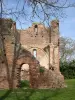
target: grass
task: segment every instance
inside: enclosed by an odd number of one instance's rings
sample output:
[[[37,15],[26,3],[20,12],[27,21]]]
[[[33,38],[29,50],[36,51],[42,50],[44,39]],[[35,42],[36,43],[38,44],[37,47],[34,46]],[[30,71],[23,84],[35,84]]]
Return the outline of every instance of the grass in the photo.
[[[75,100],[75,79],[69,79],[71,80],[67,80],[65,81],[67,85],[67,88],[59,89],[41,89],[35,90],[37,89],[33,90],[35,89],[22,89],[24,88],[13,90],[14,91],[4,90],[0,90],[0,100]]]

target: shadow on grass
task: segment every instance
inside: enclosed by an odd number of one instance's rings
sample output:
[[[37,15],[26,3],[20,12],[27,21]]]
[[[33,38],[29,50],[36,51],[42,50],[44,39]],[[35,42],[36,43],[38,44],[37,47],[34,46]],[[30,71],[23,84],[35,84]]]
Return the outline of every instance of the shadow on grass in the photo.
[[[14,93],[16,97],[16,100],[46,100],[50,99],[51,100],[51,98],[56,97],[59,93],[59,89],[54,90],[46,89],[20,89],[20,91],[15,91]],[[47,94],[48,92],[48,96]]]
[[[9,94],[13,91],[11,90],[7,90],[4,95],[0,97],[0,100],[3,100],[9,96]]]
[[[17,100],[30,100],[30,97],[34,94],[36,90],[32,89],[28,89],[24,90],[22,88],[20,93],[15,91],[16,99]],[[23,93],[20,95],[18,94]]]
[[[5,99],[9,100],[7,99],[14,100],[48,100],[48,99],[52,100],[50,99],[58,95],[59,93],[59,89],[54,90],[46,89],[17,89],[13,91],[9,90],[0,98],[0,100],[5,100]],[[10,93],[10,97],[9,95]]]

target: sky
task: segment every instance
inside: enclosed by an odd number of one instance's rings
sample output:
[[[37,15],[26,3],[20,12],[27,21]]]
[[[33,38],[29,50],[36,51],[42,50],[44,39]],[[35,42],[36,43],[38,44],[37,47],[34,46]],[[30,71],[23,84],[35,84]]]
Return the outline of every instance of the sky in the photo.
[[[75,39],[75,8],[68,8],[67,7],[66,12],[67,17],[62,20],[60,20],[60,25],[59,29],[62,36],[69,37]]]
[[[65,15],[67,16],[61,19],[59,19],[59,29],[61,36],[68,37],[74,39],[75,39],[75,8],[69,8],[65,9]],[[25,29],[29,27],[30,25],[31,27],[32,22],[28,20],[25,20],[24,16],[25,18],[25,16],[23,15],[19,16],[18,14],[19,19],[20,17],[20,23],[17,18],[15,19],[13,14],[12,17],[8,15],[7,17],[10,18],[11,17],[15,22],[16,20],[16,24],[18,29],[21,28]],[[3,8],[7,13],[6,7],[7,9],[12,8],[10,9],[14,8],[13,11],[15,9],[15,5],[17,5],[17,10],[16,11],[20,9],[22,6],[20,6],[24,3],[22,2],[21,1],[19,5],[15,4],[17,3],[15,2],[19,0],[4,0],[3,3],[3,7],[5,8]],[[39,22],[39,21],[38,17],[37,20],[35,17],[34,22]],[[32,10],[29,8],[27,9],[26,7],[26,12],[27,14],[29,10]],[[75,2],[75,0],[71,0],[71,2]],[[20,0],[23,1],[25,0]],[[20,24],[23,23],[22,25]],[[5,15],[4,17],[6,17]],[[29,19],[28,17],[27,19]]]

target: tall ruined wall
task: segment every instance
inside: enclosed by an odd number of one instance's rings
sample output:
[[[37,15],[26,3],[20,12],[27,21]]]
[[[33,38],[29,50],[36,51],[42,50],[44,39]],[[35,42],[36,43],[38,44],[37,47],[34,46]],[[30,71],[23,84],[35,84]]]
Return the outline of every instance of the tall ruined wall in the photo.
[[[21,31],[20,36],[20,41],[22,45],[22,46],[32,53],[32,55],[34,55],[35,57],[33,49],[34,50],[35,48],[36,52],[36,58],[39,62],[40,66],[45,67],[45,71],[42,75],[41,72],[38,79],[38,88],[58,88],[66,86],[64,84],[64,78],[59,69],[59,21],[57,20],[53,20],[51,23],[51,27],[49,28],[44,28],[46,27],[41,24],[36,25],[38,26],[36,32],[35,29],[35,24],[34,24],[29,28],[25,30]]]
[[[8,88],[7,75],[7,70],[6,72],[7,69],[4,62],[5,62],[4,59],[3,54],[6,58],[7,56],[7,60],[9,64],[10,66],[11,64],[11,62],[13,58],[12,59],[13,51],[13,45],[12,47],[11,43],[13,39],[12,37],[14,36],[11,34],[11,29],[13,21],[10,19],[0,19],[0,45],[1,43],[0,48],[1,52],[0,59],[1,57],[0,62],[0,88]],[[4,43],[4,48],[3,46]],[[2,33],[2,37],[1,35]],[[4,53],[5,51],[5,55]]]
[[[23,49],[22,53],[21,51],[22,49],[20,46],[20,52],[18,52],[19,46],[18,48],[18,44],[20,44],[19,38],[19,34],[16,29],[16,23],[12,21],[13,22],[9,22],[12,20],[8,19],[1,19],[2,25],[1,23],[0,28],[2,35],[3,36],[0,36],[2,39],[0,40],[2,45],[0,45],[2,55],[0,55],[0,68],[1,66],[0,70],[1,74],[0,75],[0,88],[9,88],[9,85],[11,85],[13,81],[13,86],[15,89],[18,85],[19,83],[20,85],[20,74],[21,64],[24,63],[28,63],[30,68],[29,71],[30,69],[30,81],[31,87],[36,87],[37,83],[37,78],[38,74],[37,73],[38,71],[36,67],[37,67],[38,61],[35,59],[34,58],[29,51]],[[20,57],[20,55],[21,55],[21,58],[17,58],[16,58],[18,54],[18,57]],[[7,77],[9,74],[9,80],[8,82],[8,77]],[[24,57],[22,57],[22,56],[26,56]],[[10,83],[10,84],[7,83],[11,82]],[[4,48],[3,46],[4,43]],[[7,57],[7,62],[6,60]],[[15,53],[14,51],[15,49]],[[4,54],[4,58],[3,56]],[[15,58],[15,62],[14,60]],[[14,66],[14,70],[13,69]],[[14,75],[13,73],[14,72]]]
[[[59,24],[57,20],[55,20],[51,22],[51,26],[49,30],[47,27],[46,29],[44,25],[40,24],[33,24],[32,27],[29,28],[25,30],[16,30],[19,32],[16,34],[17,38],[16,37],[17,44],[20,43],[21,43],[22,47],[20,53],[19,58],[18,58],[16,63],[17,65],[15,69],[14,87],[16,87],[18,84],[19,86],[20,78],[22,64],[27,64],[29,65],[30,85],[33,88],[44,88],[44,86],[48,88],[53,88],[53,87],[57,88],[60,87],[64,87],[64,78],[61,74],[59,70],[59,37]],[[8,27],[3,29],[4,36],[3,35],[5,46],[6,54],[8,62],[10,68],[9,69],[11,74],[11,67],[13,63],[14,51],[15,38],[14,38],[16,26],[16,25],[12,20],[11,27],[7,23],[2,24],[7,26]],[[0,88],[8,88],[7,76],[6,69],[5,64],[4,66],[3,60],[2,62],[0,58],[0,68],[1,66],[0,73],[1,71],[0,78]],[[44,74],[41,75],[39,72],[39,69],[41,66],[46,68],[44,69],[46,69]],[[8,22],[10,23],[10,19]],[[36,53],[33,52],[36,51]],[[7,22],[6,20],[5,22]],[[3,28],[3,26],[1,27]],[[0,57],[1,59],[1,55]],[[5,30],[7,31],[4,31]],[[17,48],[17,45],[16,46]]]
[[[50,53],[52,57],[50,60],[51,61],[52,59],[52,62],[51,62],[53,66],[54,66],[57,71],[59,70],[59,21],[57,20],[53,20],[51,23],[51,53]]]
[[[6,56],[7,56],[8,62],[9,64],[12,63],[12,59],[13,59],[13,52],[14,52],[14,43],[15,43],[15,36],[14,35],[15,34],[14,28],[15,29],[15,23],[11,19],[0,19],[0,21],[2,21],[2,25],[0,25],[1,28],[1,32],[3,36],[4,46],[5,47]],[[3,45],[1,45],[2,52],[4,48],[3,48]],[[3,42],[1,41],[1,42]],[[2,43],[1,43],[2,44]]]
[[[58,65],[59,61],[59,53],[58,55],[59,49],[58,50],[59,46],[58,48],[59,33],[59,22],[57,20],[53,20],[51,23],[51,27],[50,28],[46,28],[43,24],[32,24],[32,26],[25,30],[21,30],[19,31],[20,33],[20,41],[23,47],[27,48],[27,50],[29,50],[33,55],[33,50],[36,49],[37,53],[37,60],[39,60],[40,64],[46,68],[49,69],[49,65],[51,64],[51,66],[57,67],[58,70],[59,68],[59,63]],[[46,46],[50,46],[50,53],[46,52],[45,53],[44,48],[48,47]],[[48,50],[49,52],[49,49]],[[50,54],[50,57],[49,55]]]
[[[37,59],[41,65],[42,66],[46,66],[47,70],[49,67],[48,60],[48,56],[46,52],[43,50],[45,46],[49,43],[49,34],[48,30],[44,27],[45,26],[41,24],[37,24],[37,29],[37,31],[35,27],[36,25],[36,24],[32,24],[32,26],[25,30],[21,30],[20,33],[20,41],[23,47],[27,49],[28,50],[33,54],[34,51],[32,50],[36,49],[37,53]]]
[[[0,37],[0,45],[1,43],[0,48],[1,52],[0,59],[0,73],[1,71],[0,76],[0,88],[8,88],[9,84],[8,86],[7,76],[7,66],[9,70],[9,76],[12,76],[10,75],[11,73],[11,69],[13,64],[14,52],[15,37],[14,33],[15,34],[16,25],[15,22],[14,22],[10,19],[0,19],[0,24],[1,22],[0,27],[1,32],[0,30],[1,33],[0,34],[1,39]],[[3,59],[6,59],[7,57],[7,63],[9,64],[6,66],[6,63],[5,65],[6,61],[6,60]],[[20,41],[15,40],[18,42]],[[3,46],[4,43],[4,48]],[[2,33],[2,37],[1,35]],[[4,56],[6,57],[3,57]]]
[[[25,30],[21,30],[20,33],[20,40],[22,45],[24,45],[31,46],[29,45],[37,47],[38,45],[38,47],[43,46],[47,43],[49,42],[49,34],[47,30],[42,24],[38,24],[37,27],[37,32],[35,31],[36,27],[35,29],[35,24],[32,25],[32,26]]]

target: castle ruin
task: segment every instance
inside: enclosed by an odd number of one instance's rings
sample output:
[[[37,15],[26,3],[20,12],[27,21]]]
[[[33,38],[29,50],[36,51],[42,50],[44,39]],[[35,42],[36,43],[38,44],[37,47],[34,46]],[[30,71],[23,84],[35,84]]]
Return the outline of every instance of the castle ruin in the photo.
[[[8,24],[7,27],[5,30],[3,28],[4,38],[6,39],[4,39],[6,54],[8,62],[10,74],[11,74],[12,66],[13,66],[14,50],[15,49],[13,44],[15,43],[15,39],[17,44],[17,45],[16,45],[18,49],[18,45],[21,45],[21,47],[20,52],[16,51],[19,53],[15,63],[16,65],[15,69],[14,82],[14,88],[18,87],[20,83],[19,83],[22,78],[23,80],[28,79],[30,82],[30,87],[33,88],[57,88],[64,87],[64,78],[60,71],[59,60],[59,55],[60,57],[59,50],[59,22],[60,21],[56,20],[51,21],[51,26],[49,27],[45,27],[43,24],[39,23],[33,23],[32,26],[27,29],[23,30],[20,30],[16,29],[16,23],[15,23],[9,19],[3,19],[4,25],[10,23],[10,28]],[[8,88],[8,84],[7,80],[5,64],[1,58],[0,56],[0,88]],[[44,73],[41,74],[39,70],[41,67],[44,68]],[[14,34],[12,33],[16,33],[16,39],[14,38]],[[9,31],[7,30],[9,27]],[[26,73],[27,70],[27,75]],[[2,46],[1,47],[2,49]]]

